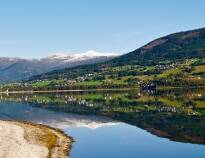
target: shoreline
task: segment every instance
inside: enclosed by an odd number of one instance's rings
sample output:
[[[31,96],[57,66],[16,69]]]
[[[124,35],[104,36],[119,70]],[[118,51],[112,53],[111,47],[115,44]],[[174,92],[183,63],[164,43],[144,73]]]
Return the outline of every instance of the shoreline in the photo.
[[[72,92],[86,92],[101,91],[119,91],[134,90],[139,90],[139,88],[123,88],[119,89],[113,88],[115,89],[84,89],[68,90],[46,90],[32,91],[34,90],[26,91],[1,91],[0,94],[16,94],[20,93],[18,94],[29,93],[57,93]]]
[[[67,136],[64,132],[54,128],[45,125],[37,124],[32,123],[24,121],[1,120],[0,121],[0,136],[1,140],[0,145],[1,148],[0,153],[0,157],[7,153],[6,156],[14,158],[22,158],[27,157],[44,158],[67,158],[72,147],[73,140],[74,139],[69,136]]]
[[[112,88],[106,89],[78,89],[62,90],[31,90],[25,91],[27,90],[23,91],[0,91],[0,94],[17,94],[32,93],[30,94],[35,93],[57,93],[74,92],[87,92],[104,91],[125,91],[136,90],[140,90],[140,88],[138,87],[134,88],[116,88],[110,89]],[[168,86],[166,87],[160,86],[156,88],[156,90],[167,89],[190,89],[201,88],[205,88],[205,86],[198,86],[182,87],[184,86],[174,87]]]

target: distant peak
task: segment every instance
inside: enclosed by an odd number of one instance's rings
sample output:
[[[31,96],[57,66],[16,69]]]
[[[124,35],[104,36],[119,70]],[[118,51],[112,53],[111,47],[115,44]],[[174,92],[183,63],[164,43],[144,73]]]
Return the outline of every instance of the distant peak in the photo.
[[[66,59],[77,58],[81,58],[85,57],[89,58],[100,57],[106,57],[115,56],[119,55],[117,53],[113,53],[99,52],[91,50],[87,51],[83,53],[64,53],[58,52],[60,53],[55,53],[45,58],[56,60],[59,59]]]

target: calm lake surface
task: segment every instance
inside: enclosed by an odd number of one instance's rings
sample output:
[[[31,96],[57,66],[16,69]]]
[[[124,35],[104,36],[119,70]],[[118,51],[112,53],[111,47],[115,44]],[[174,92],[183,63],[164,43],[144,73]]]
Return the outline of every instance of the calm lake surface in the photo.
[[[155,157],[178,158],[205,158],[205,90],[201,89],[186,90],[178,89],[176,90],[163,90],[148,92],[131,91],[111,92],[74,92],[65,93],[13,94],[2,94],[0,97],[0,119],[25,120],[48,125],[61,129],[66,133],[76,139],[70,154],[71,158],[134,158],[138,157],[143,158]]]

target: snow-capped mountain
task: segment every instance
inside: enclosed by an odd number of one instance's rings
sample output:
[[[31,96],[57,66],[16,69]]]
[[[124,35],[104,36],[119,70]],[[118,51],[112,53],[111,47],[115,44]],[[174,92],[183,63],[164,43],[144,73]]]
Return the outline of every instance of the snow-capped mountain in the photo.
[[[63,53],[57,53],[49,56],[43,59],[56,60],[61,60],[65,62],[69,62],[80,61],[91,59],[98,58],[106,57],[110,57],[114,56],[113,57],[117,55],[116,53],[102,53],[94,51],[88,51],[84,53],[78,53],[74,54],[68,53],[69,54]]]
[[[7,82],[19,80],[26,79],[34,75],[36,75],[50,71],[68,67],[72,67],[85,64],[92,64],[97,63],[104,62],[111,59],[115,57],[117,55],[114,53],[103,53],[92,51],[88,51],[84,53],[57,53],[44,58],[38,59],[28,59],[16,58],[0,57],[0,82]]]

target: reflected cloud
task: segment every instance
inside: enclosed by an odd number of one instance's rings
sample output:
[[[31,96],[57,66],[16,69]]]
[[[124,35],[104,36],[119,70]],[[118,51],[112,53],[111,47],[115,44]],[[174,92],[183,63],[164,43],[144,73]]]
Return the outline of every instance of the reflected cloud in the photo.
[[[3,119],[8,119],[23,120],[48,125],[53,127],[62,129],[69,128],[78,128],[82,127],[92,129],[94,129],[92,130],[106,126],[112,126],[117,125],[120,123],[106,117],[89,116],[74,114],[66,113],[44,109],[36,107],[29,106],[28,104],[14,103],[1,103],[0,106],[1,109],[0,114],[0,118]]]

